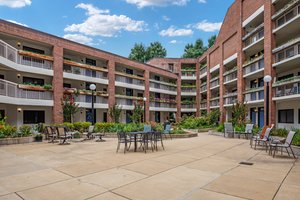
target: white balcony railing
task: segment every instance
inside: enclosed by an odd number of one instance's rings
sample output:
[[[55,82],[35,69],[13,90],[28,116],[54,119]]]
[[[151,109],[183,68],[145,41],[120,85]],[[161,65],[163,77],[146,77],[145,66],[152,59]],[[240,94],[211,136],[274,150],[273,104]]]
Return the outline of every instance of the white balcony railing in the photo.
[[[144,81],[128,77],[124,77],[122,76],[116,75],[115,78],[117,82],[123,82],[121,83],[131,84],[135,85],[142,86],[144,85]]]
[[[275,18],[277,18],[276,21],[276,28],[274,29],[275,31],[279,29],[297,17],[299,17],[300,13],[300,6],[299,4],[293,8],[294,4],[289,4],[291,5],[290,7],[286,7],[284,11],[277,14]],[[292,9],[288,11],[291,7],[293,7]],[[295,2],[298,3],[300,2]]]
[[[196,87],[182,87],[181,90],[181,92],[191,93],[195,93],[197,91]]]
[[[51,70],[53,67],[53,62],[39,58],[31,57],[32,56],[19,55],[19,54],[18,50],[1,40],[0,41],[0,56],[5,58],[13,62],[23,65],[34,67]]]
[[[236,71],[232,73],[225,76],[224,79],[224,83],[226,83],[234,80],[237,79],[237,72]]]
[[[163,108],[176,108],[176,104],[165,103],[159,102],[150,102],[150,107]]]
[[[210,84],[210,88],[212,88],[216,87],[220,85],[219,80],[219,78],[217,78],[217,79],[211,82]]]
[[[64,64],[63,69],[64,72],[69,73],[75,74],[77,75],[81,75],[89,77],[105,79],[107,79],[107,73],[103,72],[96,71],[87,69],[74,66]]]
[[[211,100],[210,105],[210,107],[215,107],[219,106],[219,99],[215,99],[217,100]]]
[[[26,99],[43,100],[53,100],[53,92],[47,91],[35,91],[18,88],[18,84],[4,80],[0,80],[0,95],[3,96],[18,98]]]
[[[207,102],[202,102],[204,103],[200,103],[200,108],[205,109],[207,109]]]
[[[255,43],[259,40],[264,37],[264,29],[262,29],[260,30],[256,33],[251,36],[245,40],[244,44],[244,48],[246,48]]]
[[[290,59],[294,59],[292,58],[300,54],[300,42],[297,43],[284,49],[280,51],[275,54],[275,63],[283,62],[284,61]]]
[[[196,105],[194,104],[183,104],[182,103],[181,108],[187,109],[191,109],[196,108]]]
[[[166,85],[154,82],[150,82],[150,88],[160,89],[163,90],[172,91],[176,91],[177,89],[177,87],[175,86]]]
[[[252,64],[247,65],[243,68],[243,72],[244,76],[248,76],[247,75],[255,73],[257,71],[264,69],[264,57],[262,57],[258,60],[255,60],[257,61],[250,63]]]
[[[82,103],[92,103],[92,96],[90,95],[77,95],[79,96],[75,97],[75,102]],[[98,96],[94,96],[94,103],[99,104],[106,104],[108,103],[108,99],[103,97]]]
[[[289,84],[283,85],[276,87],[275,97],[281,97],[293,95],[300,94],[300,83],[291,83]]]
[[[228,105],[236,103],[237,99],[237,97],[236,96],[233,96],[225,98],[225,103],[223,104]]]
[[[246,94],[245,95],[245,101],[248,102],[263,100],[264,100],[264,91],[262,87],[262,90],[258,91],[250,92]]]

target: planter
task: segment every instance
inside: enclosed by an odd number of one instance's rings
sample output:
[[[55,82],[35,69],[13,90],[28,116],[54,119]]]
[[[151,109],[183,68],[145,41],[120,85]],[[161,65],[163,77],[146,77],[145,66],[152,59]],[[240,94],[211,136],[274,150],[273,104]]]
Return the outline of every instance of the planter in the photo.
[[[0,145],[6,145],[17,144],[21,144],[30,143],[34,141],[34,137],[22,137],[18,138],[6,138],[0,139]]]
[[[207,132],[214,130],[213,128],[200,128],[202,129],[198,129],[199,134],[200,133]]]

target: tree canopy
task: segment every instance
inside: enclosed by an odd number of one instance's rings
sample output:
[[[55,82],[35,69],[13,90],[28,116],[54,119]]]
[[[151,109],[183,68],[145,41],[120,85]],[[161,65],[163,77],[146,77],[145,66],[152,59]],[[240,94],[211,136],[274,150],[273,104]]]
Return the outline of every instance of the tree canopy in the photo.
[[[211,36],[208,40],[208,48],[209,48],[213,46],[216,40],[216,35]]]
[[[137,42],[131,50],[131,52],[129,56],[129,59],[135,60],[141,62],[146,62],[153,58],[165,58],[167,54],[167,52],[160,42],[153,42],[149,44],[151,45],[147,47],[141,43],[139,45]]]
[[[202,56],[208,49],[209,48],[213,46],[216,40],[216,35],[212,35],[208,40],[208,47],[204,46],[203,41],[201,39],[197,39],[195,43],[196,44],[188,44],[185,46],[184,53],[182,57],[185,58],[196,58]]]

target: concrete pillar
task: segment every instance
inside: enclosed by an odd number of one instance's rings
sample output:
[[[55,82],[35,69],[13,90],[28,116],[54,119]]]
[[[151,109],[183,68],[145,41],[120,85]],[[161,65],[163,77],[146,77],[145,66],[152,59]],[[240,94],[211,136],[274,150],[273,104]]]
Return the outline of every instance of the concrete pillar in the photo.
[[[114,106],[116,102],[115,97],[115,62],[111,60],[109,60],[108,63],[108,94],[108,107],[110,108]],[[112,122],[113,121],[110,116],[108,110],[108,122]]]
[[[150,72],[146,70],[144,72],[145,83],[144,84],[145,86],[144,97],[148,98],[147,99],[145,105],[145,120],[146,122],[150,121]]]
[[[197,59],[196,63],[197,61],[196,66],[196,107],[197,109],[196,113],[196,117],[199,117],[200,115],[200,100],[201,102],[200,95],[200,83],[201,85],[200,80],[200,64]]]

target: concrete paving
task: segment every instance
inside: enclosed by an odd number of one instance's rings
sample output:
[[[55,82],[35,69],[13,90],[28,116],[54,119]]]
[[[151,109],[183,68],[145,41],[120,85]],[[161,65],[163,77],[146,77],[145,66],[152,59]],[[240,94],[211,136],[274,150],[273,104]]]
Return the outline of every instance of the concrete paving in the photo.
[[[115,152],[117,143],[117,139],[106,139],[106,142],[98,143],[92,141],[80,142],[73,142],[69,145],[52,144],[45,142],[20,145],[0,146],[0,200],[28,200],[64,200],[68,199],[75,200],[79,199],[104,200],[124,200],[128,199],[141,200],[150,200],[154,199],[161,200],[177,199],[184,200],[211,200],[272,199],[280,200],[299,199],[300,193],[300,162],[280,153],[274,158],[270,156],[263,150],[257,150],[251,149],[247,140],[227,139],[202,133],[196,138],[176,139],[164,141],[165,150],[142,152],[128,152],[124,154],[122,150],[118,153]],[[254,164],[250,166],[238,164],[242,161],[252,162]]]

